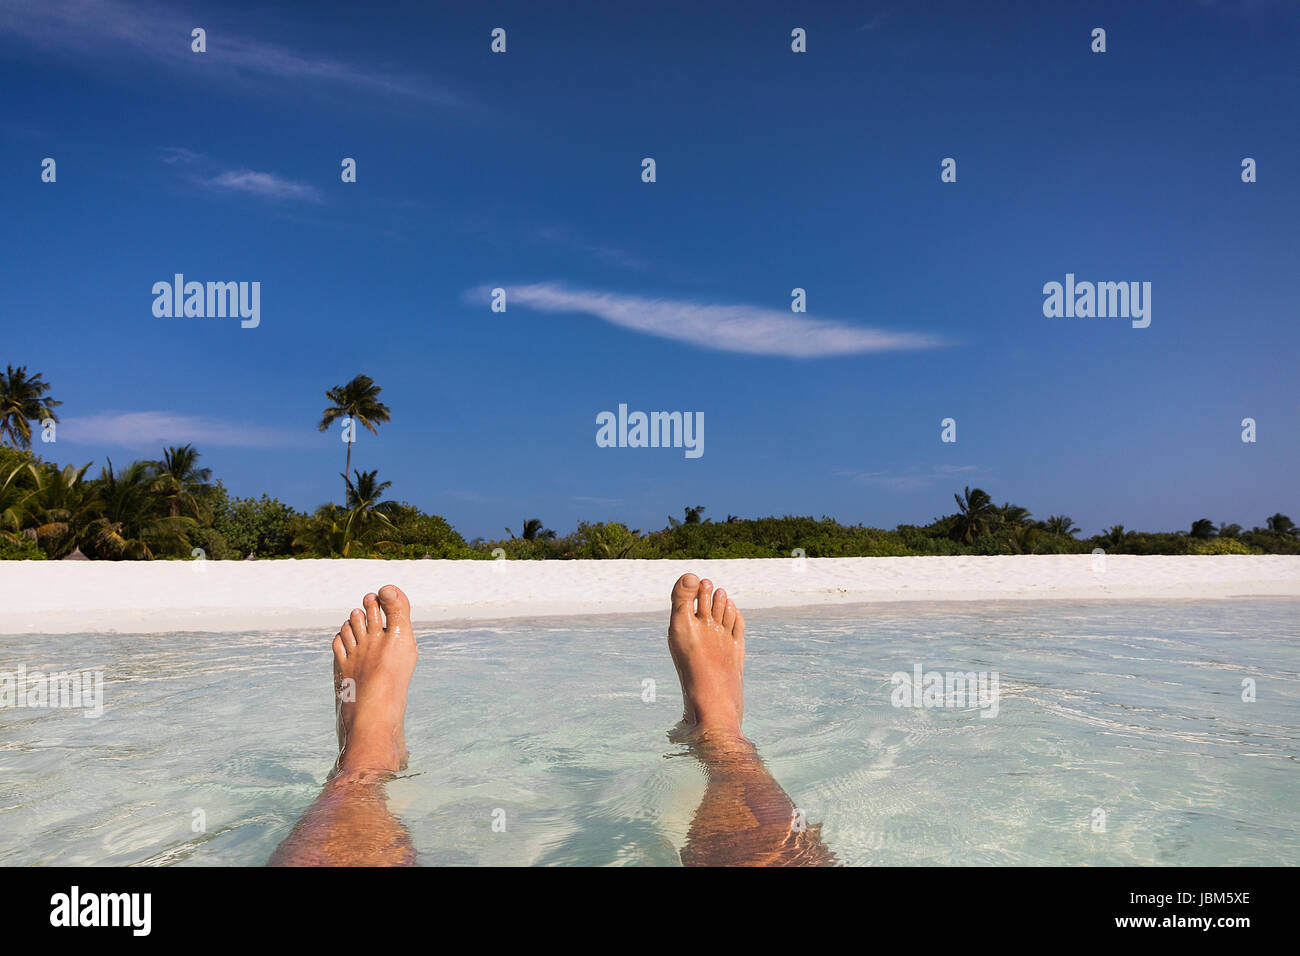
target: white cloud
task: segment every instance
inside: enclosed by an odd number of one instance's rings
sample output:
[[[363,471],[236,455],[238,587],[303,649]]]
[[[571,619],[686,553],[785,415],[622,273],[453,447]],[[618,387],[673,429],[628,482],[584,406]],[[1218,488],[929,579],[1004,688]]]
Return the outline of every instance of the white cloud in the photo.
[[[170,165],[187,165],[203,161],[207,158],[202,154],[183,147],[167,147],[162,150],[162,161]]]
[[[309,184],[289,179],[274,173],[248,169],[222,170],[219,162],[206,154],[178,146],[162,148],[160,156],[162,162],[177,169],[181,179],[201,189],[231,191],[277,200],[299,200],[319,203],[324,201],[319,191]]]
[[[521,306],[544,312],[587,314],[626,329],[688,343],[692,346],[745,354],[808,358],[939,347],[945,343],[940,338],[927,334],[881,330],[835,320],[817,319],[787,311],[744,305],[710,304],[568,288],[554,282],[507,287],[507,307]],[[465,294],[471,301],[486,301],[490,289],[484,285]]]
[[[337,84],[446,105],[463,104],[462,97],[420,75],[375,71],[327,57],[315,56],[222,29],[222,19],[176,14],[162,5],[130,4],[112,0],[0,0],[0,34],[14,35],[33,46],[47,51],[76,54],[79,59],[126,54],[167,66],[194,65],[196,56],[232,81],[252,76],[266,80]],[[207,53],[194,55],[190,48],[191,29],[202,26],[207,32]]]
[[[309,185],[284,178],[272,173],[249,170],[225,171],[206,182],[211,186],[276,199],[297,199],[315,202],[321,201],[320,196],[316,189]]]
[[[88,416],[64,418],[58,425],[57,438],[59,443],[122,447],[160,452],[163,446],[192,443],[201,450],[208,446],[254,448],[305,447],[309,442],[308,431],[298,432],[163,411],[107,412]]]

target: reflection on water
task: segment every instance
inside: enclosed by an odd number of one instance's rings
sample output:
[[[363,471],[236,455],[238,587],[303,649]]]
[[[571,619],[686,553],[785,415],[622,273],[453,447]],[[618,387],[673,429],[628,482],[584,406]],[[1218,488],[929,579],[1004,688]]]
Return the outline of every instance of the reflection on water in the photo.
[[[746,728],[775,776],[844,864],[1296,864],[1300,859],[1297,731],[1300,727],[1300,604],[1284,601],[861,606],[804,612],[756,611],[749,615]],[[72,710],[0,709],[0,864],[262,864],[317,793],[334,755],[328,636],[296,633],[0,637],[0,670],[104,670],[105,711],[97,720]],[[665,642],[663,616],[579,618],[423,629],[407,724],[411,769],[389,787],[390,807],[408,828],[422,864],[675,864],[705,785],[698,764],[664,737],[680,715],[680,699]],[[1000,706],[993,720],[973,708],[894,708],[890,675],[922,669],[1000,673]],[[1241,700],[1245,678],[1255,680],[1257,702]]]

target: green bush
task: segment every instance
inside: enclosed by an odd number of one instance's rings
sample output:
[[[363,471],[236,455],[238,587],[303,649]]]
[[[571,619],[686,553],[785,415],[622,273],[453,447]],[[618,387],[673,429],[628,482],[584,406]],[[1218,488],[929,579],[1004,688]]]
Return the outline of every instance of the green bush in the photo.
[[[263,493],[260,498],[231,498],[214,503],[212,529],[220,535],[232,557],[245,558],[250,551],[259,557],[290,555],[293,536],[290,525],[299,514],[287,505]]]
[[[556,559],[574,556],[565,552],[567,539],[545,540],[530,540],[518,538],[493,542],[487,542],[480,546],[480,551],[489,557],[492,550],[499,548],[505,551],[508,560],[533,560]]]
[[[642,545],[639,536],[619,522],[591,523],[583,521],[579,523],[578,529],[567,540],[575,557],[598,559],[618,559],[639,557],[638,551]]]
[[[475,556],[462,537],[443,517],[424,513],[408,503],[382,505],[381,510],[393,525],[393,529],[380,529],[375,533],[393,542],[398,555],[405,558],[423,558],[427,554],[430,558],[441,559],[463,558]]]
[[[247,553],[240,553],[231,547],[225,537],[213,527],[200,527],[190,531],[187,536],[192,548],[202,549],[206,560],[234,560],[244,558]],[[194,555],[190,554],[184,557],[192,559]]]
[[[75,466],[60,471],[54,464],[32,473],[20,466],[42,460],[31,453],[0,445],[0,479],[13,475],[0,500],[0,531],[15,536],[0,543],[0,558],[60,558],[79,545],[88,557],[118,560],[155,557],[188,560],[196,547],[212,560],[285,557],[374,557],[490,560],[498,548],[511,560],[790,558],[798,552],[810,558],[930,555],[1010,555],[1086,553],[1097,547],[1114,554],[1300,554],[1300,531],[1286,515],[1275,513],[1261,526],[1243,532],[1238,525],[1223,525],[1217,538],[1207,519],[1193,524],[1199,535],[1126,531],[1121,525],[1086,540],[1051,531],[1068,526],[1059,516],[1036,522],[1026,509],[1006,502],[999,508],[985,491],[970,488],[956,498],[961,513],[940,516],[927,525],[899,525],[894,531],[841,523],[828,517],[794,516],[700,521],[701,507],[687,507],[685,520],[669,519],[669,527],[644,533],[617,521],[581,522],[571,534],[560,538],[533,518],[523,527],[534,537],[468,543],[445,519],[404,502],[379,501],[388,484],[365,472],[368,493],[353,493],[347,505],[326,504],[307,515],[266,494],[256,498],[232,498],[222,484],[192,477],[179,484],[151,459],[103,469],[98,478],[84,478]]]
[[[1196,541],[1191,545],[1192,553],[1204,555],[1249,554],[1259,554],[1263,553],[1261,549],[1253,548],[1235,539],[1218,537],[1207,541]]]
[[[1300,554],[1300,539],[1293,537],[1272,532],[1255,529],[1244,533],[1239,537],[1241,542],[1251,547],[1258,548],[1260,553],[1281,554]]]
[[[43,550],[38,546],[36,542],[26,538],[21,538],[17,540],[11,540],[7,538],[0,538],[0,560],[46,560],[47,556]]]

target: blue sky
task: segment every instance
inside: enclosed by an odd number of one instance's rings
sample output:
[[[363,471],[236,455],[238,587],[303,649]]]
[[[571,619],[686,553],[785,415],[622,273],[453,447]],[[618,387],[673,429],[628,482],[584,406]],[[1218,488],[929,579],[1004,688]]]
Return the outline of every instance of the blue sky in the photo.
[[[339,496],[344,444],[316,430],[327,388],[364,371],[380,383],[394,420],[354,446],[353,463],[393,482],[392,494],[447,517],[467,536],[496,536],[534,515],[564,533],[580,519],[616,519],[647,531],[699,503],[710,517],[809,514],[890,527],[952,511],[952,493],[969,483],[1042,516],[1067,512],[1090,533],[1110,524],[1174,530],[1202,517],[1254,526],[1276,510],[1298,514],[1297,281],[1300,11],[1294,3],[966,4],[473,5],[466,11],[419,4],[157,4],[0,1],[1,361],[40,370],[63,402],[59,441],[39,451],[59,462],[156,457],[163,443],[193,441],[234,494],[269,493],[303,509]],[[1136,330],[1123,318],[1044,318],[1042,286],[1069,273],[1081,280],[1151,282],[1152,325]],[[153,316],[151,286],[179,272],[193,280],[261,282],[261,323]],[[706,452],[596,447],[596,414],[618,408],[704,412]],[[473,289],[534,289],[493,314]],[[792,288],[807,289],[808,314],[790,313]],[[342,157],[358,160],[358,182],[340,182]],[[492,28],[507,29],[507,53],[489,52]],[[190,52],[191,28],[206,29],[208,53]],[[792,28],[807,30],[808,53],[790,52]],[[1107,29],[1107,53],[1090,52],[1092,28]],[[957,419],[957,443],[940,442],[942,418]],[[957,159],[957,183],[939,182],[944,157]],[[1255,158],[1259,182],[1241,183],[1240,162]],[[1258,442],[1240,441],[1242,418],[1258,421]],[[45,156],[57,160],[57,183],[39,181]],[[641,182],[642,157],[656,159],[657,182]]]

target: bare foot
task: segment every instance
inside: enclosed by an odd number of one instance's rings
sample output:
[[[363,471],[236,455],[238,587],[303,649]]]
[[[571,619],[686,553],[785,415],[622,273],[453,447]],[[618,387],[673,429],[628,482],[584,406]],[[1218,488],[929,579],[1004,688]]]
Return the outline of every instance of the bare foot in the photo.
[[[742,738],[741,723],[743,711],[744,617],[722,588],[714,590],[712,583],[687,573],[677,581],[672,591],[668,644],[681,684],[684,706],[683,720],[670,734],[675,739],[697,735],[718,738]]]
[[[405,594],[395,586],[385,585],[378,594],[370,593],[363,598],[364,611],[355,608],[333,641],[334,674],[339,750],[336,772],[374,770],[395,772],[406,767],[407,754],[404,737],[404,715],[408,686],[419,655],[410,621],[410,604]]]

